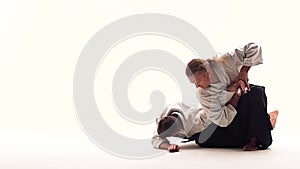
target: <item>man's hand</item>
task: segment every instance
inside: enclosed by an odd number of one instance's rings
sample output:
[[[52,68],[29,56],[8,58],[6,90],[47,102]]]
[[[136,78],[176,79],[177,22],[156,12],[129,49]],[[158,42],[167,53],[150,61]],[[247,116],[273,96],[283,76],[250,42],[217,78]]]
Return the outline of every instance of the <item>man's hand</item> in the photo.
[[[227,91],[236,93],[237,92],[239,87],[238,83],[232,82],[234,83],[231,83],[229,87],[226,89]]]
[[[234,107],[236,108],[237,106],[241,95],[245,93],[242,90],[244,89],[245,91],[246,86],[245,88],[245,83],[241,80],[239,80],[238,83],[234,82],[230,84],[230,85],[227,89],[227,91],[232,92],[234,92],[235,93],[231,99],[231,100],[228,101],[228,104],[230,104]]]
[[[250,90],[248,88],[247,90],[246,84],[241,80],[237,81],[239,82],[234,82],[230,84],[230,85],[226,90],[230,92],[234,92],[236,94],[240,96],[245,93],[248,93],[246,92]]]
[[[247,93],[247,91],[250,91],[250,87],[248,81],[249,81],[248,76],[248,72],[251,67],[252,66],[243,66],[240,71],[240,72],[237,77],[235,82],[239,84],[241,89],[244,93]],[[241,86],[244,85],[239,82],[240,81],[244,82],[245,86],[246,87]]]
[[[168,151],[171,152],[178,152],[180,148],[178,145],[174,144],[170,144],[168,148]]]
[[[243,94],[247,93],[250,89],[251,88],[247,87],[247,83],[243,82],[245,81],[240,80],[237,82],[238,88],[238,89],[236,93],[240,96]]]

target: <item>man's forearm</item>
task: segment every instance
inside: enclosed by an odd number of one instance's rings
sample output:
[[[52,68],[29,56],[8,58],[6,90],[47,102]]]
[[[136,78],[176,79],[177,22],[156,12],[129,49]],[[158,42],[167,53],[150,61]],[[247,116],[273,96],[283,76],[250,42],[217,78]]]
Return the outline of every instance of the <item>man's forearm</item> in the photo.
[[[170,145],[169,143],[164,142],[159,145],[159,149],[163,149],[167,150]]]
[[[234,95],[230,101],[229,100],[229,104],[231,104],[235,109],[237,107],[240,97],[238,94],[234,94]]]
[[[240,72],[248,72],[250,70],[251,66],[242,66],[242,69],[241,67]]]

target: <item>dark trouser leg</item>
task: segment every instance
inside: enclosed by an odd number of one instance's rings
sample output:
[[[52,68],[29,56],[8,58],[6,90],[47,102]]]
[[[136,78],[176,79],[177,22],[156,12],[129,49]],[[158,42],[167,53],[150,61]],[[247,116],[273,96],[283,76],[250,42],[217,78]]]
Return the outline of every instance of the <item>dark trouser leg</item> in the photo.
[[[251,92],[245,95],[241,101],[241,105],[237,107],[238,113],[243,113],[243,112],[247,113],[245,117],[246,117],[245,122],[246,126],[244,126],[245,130],[245,141],[247,142],[252,137],[257,137],[257,142],[259,150],[260,149],[264,149],[268,148],[271,144],[272,142],[272,138],[271,133],[272,127],[269,116],[267,112],[267,98],[265,92],[265,88],[261,86],[259,86],[251,85]]]
[[[251,137],[257,137],[258,141],[257,141],[259,148],[264,149],[271,145],[272,141],[271,133],[270,131],[272,128],[269,117],[267,113],[267,98],[265,94],[264,87],[259,86],[251,85],[251,91],[241,97],[237,109],[237,114],[231,124],[227,127],[220,127],[212,124],[206,129],[200,133],[194,135],[194,138],[197,137],[199,138],[195,140],[198,145],[202,147],[243,147],[249,141]],[[207,140],[206,137],[209,133],[210,136]],[[211,132],[212,129],[215,132]]]

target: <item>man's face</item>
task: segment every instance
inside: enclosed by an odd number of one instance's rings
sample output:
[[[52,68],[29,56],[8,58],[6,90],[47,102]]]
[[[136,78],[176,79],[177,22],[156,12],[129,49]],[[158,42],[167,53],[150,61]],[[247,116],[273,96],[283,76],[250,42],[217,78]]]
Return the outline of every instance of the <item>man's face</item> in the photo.
[[[178,123],[178,120],[177,122],[176,117],[170,116],[168,117],[172,118],[175,122],[176,123],[178,124],[172,124],[178,127],[174,129],[174,132],[170,133],[170,137],[173,136],[175,136],[180,133],[182,129]]]
[[[205,89],[209,86],[210,82],[209,76],[207,70],[206,72],[202,72],[198,71],[193,74],[193,75],[188,77],[190,81],[190,82],[195,84],[196,88],[201,87],[199,88]]]

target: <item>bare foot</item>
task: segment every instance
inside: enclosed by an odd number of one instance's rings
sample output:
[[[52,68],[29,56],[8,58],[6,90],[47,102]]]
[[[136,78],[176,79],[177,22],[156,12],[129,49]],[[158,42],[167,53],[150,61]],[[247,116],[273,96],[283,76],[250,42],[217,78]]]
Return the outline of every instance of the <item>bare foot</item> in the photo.
[[[273,111],[269,113],[270,119],[270,121],[274,130],[276,123],[278,115],[279,112],[276,110],[274,111]]]
[[[256,144],[256,140],[257,141],[256,137],[252,137],[250,140],[243,148],[244,151],[255,151],[259,148],[258,147]]]

